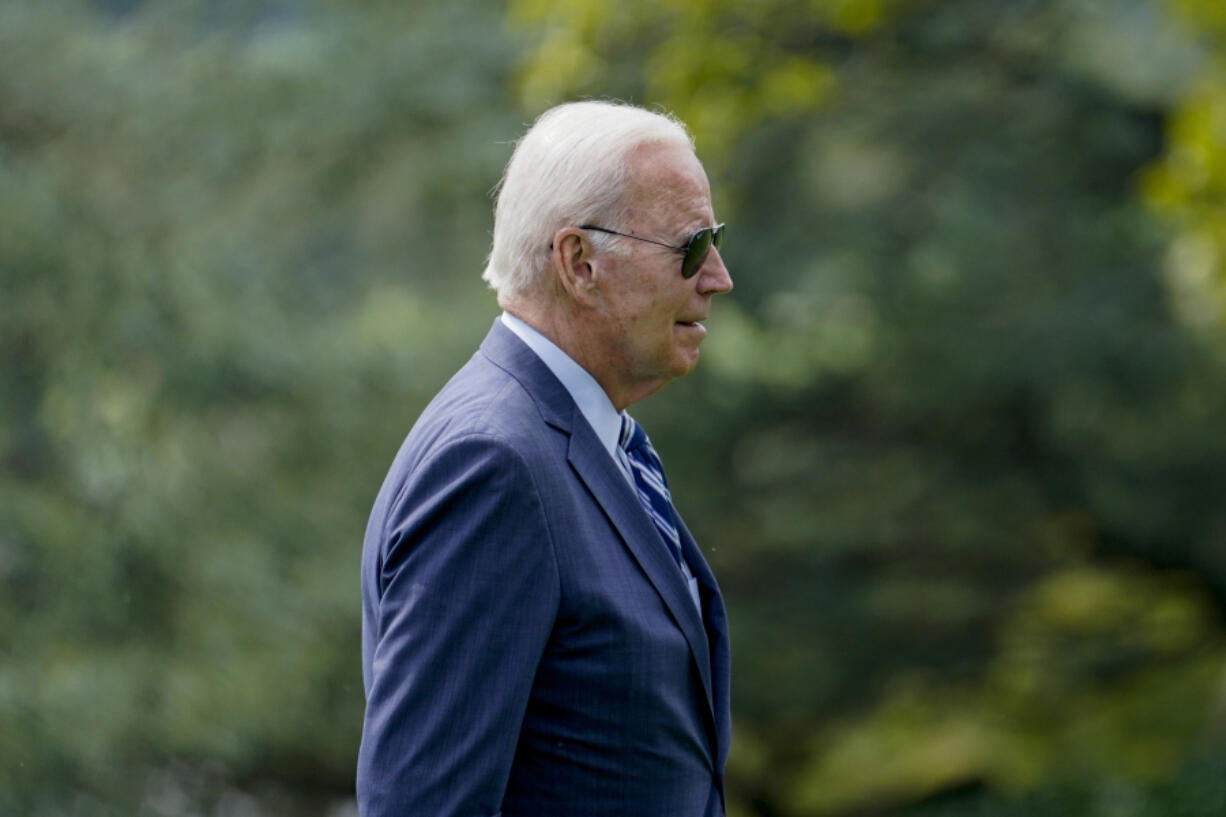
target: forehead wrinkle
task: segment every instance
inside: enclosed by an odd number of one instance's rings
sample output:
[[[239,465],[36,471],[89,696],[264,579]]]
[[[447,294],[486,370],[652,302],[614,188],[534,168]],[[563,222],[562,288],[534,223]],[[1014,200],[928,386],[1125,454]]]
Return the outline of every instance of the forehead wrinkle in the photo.
[[[641,157],[630,189],[631,217],[645,228],[676,240],[685,233],[713,224],[709,190],[705,173],[693,153],[673,153],[667,161],[662,151],[650,157]],[[684,156],[690,161],[679,161]]]

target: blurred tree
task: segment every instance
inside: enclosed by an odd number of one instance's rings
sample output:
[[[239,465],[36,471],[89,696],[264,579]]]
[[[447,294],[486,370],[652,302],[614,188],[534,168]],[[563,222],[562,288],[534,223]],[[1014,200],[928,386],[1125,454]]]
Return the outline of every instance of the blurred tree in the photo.
[[[736,298],[717,304],[700,370],[639,409],[673,475],[677,501],[716,563],[735,623],[737,738],[729,788],[734,814],[1219,814],[1225,595],[1226,360],[1186,323],[1204,292],[1179,288],[1214,262],[1212,191],[1163,182],[1189,154],[1213,170],[1212,119],[1184,89],[1214,67],[1215,6],[1184,4],[1200,46],[1169,25],[1157,0],[780,0],[766,4],[495,2],[62,0],[0,3],[0,726],[0,814],[325,814],[347,802],[361,721],[356,560],[366,513],[391,455],[422,405],[474,346],[497,309],[477,278],[488,243],[490,190],[528,113],[575,94],[614,95],[673,108],[693,126],[712,167]],[[1176,217],[1176,239],[1136,196],[1138,172],[1151,167],[1145,201]]]
[[[702,141],[707,161],[721,161],[735,139],[763,122],[782,115],[810,113],[825,103],[837,80],[831,62],[856,39],[871,33],[912,0],[780,0],[743,4],[722,4],[705,0],[634,0],[630,2],[579,0],[515,0],[508,7],[512,23],[539,31],[539,44],[521,72],[519,87],[526,107],[538,111],[581,93],[616,93],[661,104],[678,115]]]
[[[349,796],[361,720],[357,564],[364,521],[383,471],[417,411],[473,346],[494,310],[477,277],[489,230],[489,191],[519,122],[500,91],[513,64],[496,5],[479,1],[415,6],[331,3],[4,3],[0,9],[0,497],[0,814],[170,814],[233,811],[231,799],[262,790],[288,814],[321,813]]]
[[[732,773],[741,813],[767,815],[856,813],[986,784],[1005,789],[1068,785],[1095,792],[1115,779],[1160,780],[1208,730],[1222,680],[1226,449],[1215,429],[1226,408],[1223,362],[1172,321],[1160,267],[1166,235],[1137,202],[1134,178],[1161,151],[1164,115],[1197,67],[1199,52],[1148,2],[859,3],[871,25],[842,31],[812,3],[774,3],[759,17],[730,6],[658,2],[641,18],[609,4],[520,3],[512,18],[549,23],[522,79],[525,98],[535,106],[572,94],[601,93],[692,111],[700,153],[714,151],[721,218],[732,224],[725,256],[737,283],[734,303],[717,305],[703,367],[644,408],[666,462],[700,449],[676,479],[678,502],[713,555],[734,610],[738,739]],[[790,106],[737,104],[783,58],[813,70]]]
[[[1174,310],[1185,323],[1202,330],[1211,330],[1211,341],[1220,344],[1222,323],[1226,318],[1226,8],[1213,0],[1166,0],[1166,4],[1174,8],[1207,52],[1195,81],[1173,108],[1167,129],[1169,143],[1162,157],[1152,165],[1146,179],[1146,198],[1155,210],[1173,221],[1179,231],[1169,247],[1165,266]]]

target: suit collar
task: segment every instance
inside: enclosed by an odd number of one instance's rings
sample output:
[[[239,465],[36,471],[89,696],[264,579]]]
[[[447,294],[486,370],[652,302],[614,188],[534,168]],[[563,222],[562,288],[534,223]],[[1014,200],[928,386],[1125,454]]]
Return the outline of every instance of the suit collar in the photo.
[[[497,318],[479,349],[485,356],[520,382],[536,403],[545,422],[568,434],[572,433],[577,407],[566,388],[549,369],[536,353]]]
[[[504,312],[499,320],[519,338],[530,347],[564,386],[606,450],[614,457],[622,424],[622,416],[613,405],[608,396],[597,380],[565,351],[534,327],[509,312]]]

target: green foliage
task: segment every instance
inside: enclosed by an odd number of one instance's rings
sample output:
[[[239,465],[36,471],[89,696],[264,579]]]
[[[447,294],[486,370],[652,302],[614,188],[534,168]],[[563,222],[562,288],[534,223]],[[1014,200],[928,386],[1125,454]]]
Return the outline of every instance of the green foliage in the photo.
[[[0,3],[0,759],[0,814],[326,814],[347,804],[361,719],[357,563],[364,520],[390,457],[419,410],[478,341],[497,309],[478,279],[490,229],[490,190],[525,119],[558,99],[583,93],[668,105],[692,125],[711,170],[736,292],[715,305],[700,370],[636,409],[668,464],[677,502],[717,567],[734,627],[736,737],[728,783],[731,815],[1207,815],[1220,813],[1226,532],[1226,361],[1215,346],[1220,144],[1217,4],[1178,3],[1203,43],[1188,41],[1155,2],[792,0],[756,4],[524,1],[513,3],[181,2]]]
[[[274,7],[179,3],[116,14],[87,6],[0,6],[0,273],[3,277],[0,553],[0,813],[56,813],[83,798],[131,814],[151,790],[184,788],[178,768],[214,768],[215,794],[244,780],[317,796],[316,811],[349,792],[362,712],[358,643],[357,560],[366,513],[391,453],[418,410],[468,352],[492,312],[475,279],[489,226],[488,190],[506,155],[491,135],[514,136],[519,120],[499,102],[510,53],[496,34],[443,35],[474,15],[496,23],[496,10],[478,3],[364,14],[338,6],[304,8],[277,20]]]
[[[972,790],[952,791],[922,806],[898,811],[900,817],[1026,817],[1033,815],[1048,817],[1116,817],[1123,814],[1139,817],[1210,817],[1226,810],[1226,788],[1224,784],[1221,743],[1199,746],[1169,779],[1149,784],[1118,778],[1095,790],[1068,784],[1055,785],[1022,795],[986,795]]]
[[[987,4],[930,4],[899,15],[833,63],[841,91],[817,114],[746,124],[716,179],[721,217],[732,225],[724,254],[736,282],[735,303],[716,305],[702,368],[643,409],[656,437],[670,424],[679,442],[658,444],[666,461],[707,446],[676,482],[678,502],[712,555],[733,608],[738,742],[732,759],[733,791],[742,814],[842,814],[898,806],[953,788],[1040,789],[1063,780],[1092,793],[1117,779],[1161,781],[1207,729],[1223,671],[1223,447],[1215,430],[1226,406],[1222,363],[1171,315],[1162,267],[1167,235],[1140,205],[1133,182],[1159,152],[1162,124],[1154,105],[1171,105],[1196,61],[1156,8],[1137,2],[1110,22],[1081,3]],[[1147,71],[1110,69],[1139,41],[1154,57]],[[606,86],[607,94],[632,96],[644,83]],[[1170,621],[1147,620],[1149,605]]]
[[[617,93],[654,100],[676,113],[693,130],[708,161],[719,161],[739,135],[756,125],[778,117],[813,112],[829,98],[837,80],[829,60],[837,42],[871,33],[904,3],[899,0],[791,0],[738,4],[693,0],[614,2],[610,0],[518,0],[510,5],[510,19],[522,29],[538,32],[539,41],[520,76],[520,93],[527,109],[537,111],[577,95]],[[828,47],[812,47],[823,40],[830,40]]]
[[[1174,307],[1183,322],[1209,332],[1212,340],[1220,340],[1221,326],[1226,313],[1226,147],[1226,39],[1226,15],[1221,4],[1204,0],[1165,0],[1204,42],[1207,53],[1204,64],[1188,91],[1173,109],[1167,129],[1169,145],[1164,155],[1149,170],[1146,179],[1145,197],[1155,212],[1171,220],[1179,230],[1165,261]]]

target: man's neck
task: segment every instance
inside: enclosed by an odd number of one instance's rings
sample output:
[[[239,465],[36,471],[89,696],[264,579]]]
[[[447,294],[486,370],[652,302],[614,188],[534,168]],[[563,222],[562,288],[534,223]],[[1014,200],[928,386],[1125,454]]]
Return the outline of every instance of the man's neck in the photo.
[[[530,326],[553,343],[593,377],[604,391],[617,411],[622,411],[631,404],[651,394],[658,388],[636,389],[621,384],[605,364],[608,350],[600,343],[592,325],[594,316],[580,314],[570,305],[563,303],[547,306],[525,302],[521,299],[500,299],[500,305],[504,310]]]

